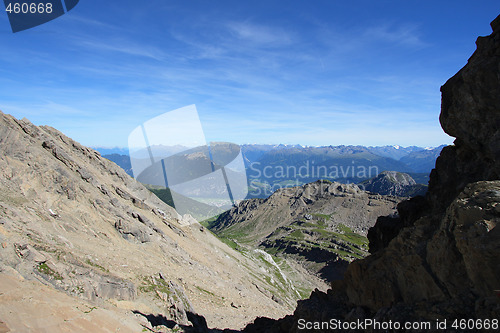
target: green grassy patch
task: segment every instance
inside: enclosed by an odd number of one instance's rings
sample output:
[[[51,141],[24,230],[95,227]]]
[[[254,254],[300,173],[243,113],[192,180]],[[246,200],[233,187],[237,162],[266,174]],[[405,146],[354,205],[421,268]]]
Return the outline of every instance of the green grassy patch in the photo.
[[[300,230],[296,230],[292,232],[287,238],[297,239],[300,240],[304,239],[304,235]]]
[[[239,242],[240,243],[249,243],[253,241],[253,239],[259,236],[250,237],[254,232],[254,226],[252,225],[246,225],[245,227],[241,228],[242,227],[238,225],[234,225],[230,227],[217,234],[218,238],[226,238],[233,239]]]
[[[200,222],[201,225],[209,229],[210,229],[214,226],[215,222],[218,218],[220,215],[221,214],[214,216],[210,218],[204,220]]]
[[[317,228],[318,226],[317,224],[309,222],[301,222],[301,225],[299,225],[305,228]]]
[[[220,237],[222,238],[219,238],[222,242],[226,244],[230,247],[235,250],[239,250],[240,248],[240,246],[233,240],[229,238],[224,237]]]
[[[42,263],[38,265],[37,270],[41,273],[50,277],[56,280],[63,280],[63,277],[57,272],[52,269],[45,263]]]
[[[146,293],[155,293],[156,298],[160,296],[156,295],[156,291],[167,294],[169,296],[173,295],[172,294],[172,293],[167,282],[165,280],[161,279],[153,279],[152,277],[144,276],[141,284],[138,288],[141,292]]]
[[[343,224],[341,223],[340,222],[337,226],[337,229],[342,232],[345,233],[353,233],[352,229],[351,229]]]
[[[202,292],[212,296],[216,296],[215,294],[209,291],[198,286],[195,286],[198,290]]]
[[[316,228],[311,230],[314,232],[319,233],[322,237],[331,238],[337,237],[338,234],[331,231],[323,230],[325,229]]]
[[[109,270],[98,264],[93,262],[89,259],[88,260],[87,258],[86,263],[89,265],[93,267],[97,268],[102,271],[108,273],[109,273]]]

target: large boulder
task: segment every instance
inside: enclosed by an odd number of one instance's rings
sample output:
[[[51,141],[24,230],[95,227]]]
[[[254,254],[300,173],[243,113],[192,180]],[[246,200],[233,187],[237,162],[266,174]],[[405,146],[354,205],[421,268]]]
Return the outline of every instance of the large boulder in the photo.
[[[442,211],[469,183],[481,180],[495,180],[500,178],[500,15],[491,24],[494,33],[487,37],[479,37],[476,42],[477,49],[468,61],[467,65],[445,83],[441,88],[442,96],[442,105],[440,121],[445,132],[456,138],[454,146],[446,147],[438,159],[429,184],[430,201],[437,209]]]

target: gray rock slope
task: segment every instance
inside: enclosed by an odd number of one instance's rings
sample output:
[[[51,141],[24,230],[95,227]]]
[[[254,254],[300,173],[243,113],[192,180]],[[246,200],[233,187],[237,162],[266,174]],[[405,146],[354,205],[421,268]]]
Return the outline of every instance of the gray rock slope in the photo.
[[[92,320],[102,320],[103,331],[138,331],[151,329],[154,325],[206,326],[205,319],[211,327],[241,328],[257,315],[270,315],[276,318],[286,314],[294,304],[296,295],[277,283],[269,283],[274,272],[263,263],[240,254],[224,244],[188,216],[181,216],[113,163],[103,158],[95,151],[79,144],[51,127],[33,125],[27,119],[19,120],[0,112],[0,287],[0,322],[13,331],[38,331],[65,332],[93,331]],[[278,289],[286,291],[279,294],[281,305],[275,301]],[[74,327],[74,319],[82,324]],[[262,272],[258,276],[249,272]]]

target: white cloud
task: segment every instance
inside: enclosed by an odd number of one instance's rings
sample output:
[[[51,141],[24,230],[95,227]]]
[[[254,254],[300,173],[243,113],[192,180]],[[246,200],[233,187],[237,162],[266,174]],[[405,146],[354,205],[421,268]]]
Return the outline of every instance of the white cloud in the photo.
[[[280,47],[288,45],[294,42],[294,37],[290,31],[286,31],[282,28],[274,27],[246,22],[230,22],[226,25],[230,32],[240,40],[268,47]]]
[[[165,57],[165,53],[158,48],[153,46],[137,44],[125,39],[103,42],[105,41],[99,41],[93,40],[87,39],[89,40],[81,40],[76,42],[79,46],[83,46],[99,51],[106,51],[122,53],[128,55],[135,56],[139,56],[149,58],[156,60],[163,60]]]
[[[427,43],[423,42],[420,37],[417,26],[413,25],[404,25],[388,24],[387,23],[374,26],[367,28],[364,32],[364,38],[371,41],[376,42],[383,42],[411,47],[421,48],[427,46]]]
[[[91,27],[99,28],[109,30],[120,30],[117,26],[97,20],[92,18],[86,17],[79,15],[72,11],[71,15],[65,15],[57,19],[66,21],[69,23],[75,23],[85,25],[87,29]]]

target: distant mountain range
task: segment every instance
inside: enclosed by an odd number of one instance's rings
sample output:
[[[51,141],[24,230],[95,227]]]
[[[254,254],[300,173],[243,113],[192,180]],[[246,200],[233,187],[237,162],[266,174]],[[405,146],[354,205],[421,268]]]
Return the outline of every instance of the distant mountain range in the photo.
[[[413,170],[408,170],[418,173],[429,173],[435,166],[435,162],[441,151],[446,145],[444,145],[434,148],[414,151],[407,155],[402,157],[400,161],[409,166]]]
[[[436,159],[444,146],[428,148],[413,146],[408,147],[392,146],[367,147],[363,146],[325,146],[319,147],[295,145],[246,144],[240,146],[248,176],[249,197],[267,197],[279,188],[301,185],[323,179],[345,183],[360,183],[377,176],[384,171],[394,171],[407,173],[414,179],[417,184],[427,184],[430,171],[434,168]],[[129,149],[117,148],[100,148],[95,148],[105,157],[119,165],[132,176],[132,170],[130,162],[127,156]],[[177,153],[184,151],[181,146],[162,148],[167,152]],[[154,147],[158,149],[162,147]]]
[[[117,154],[120,155],[129,155],[129,150],[128,148],[114,147],[91,147],[95,150],[99,152],[102,156],[107,155]]]
[[[132,164],[131,166],[130,156],[126,155],[114,153],[113,154],[109,154],[103,155],[102,156],[113,162],[119,166],[128,174],[133,177]]]

